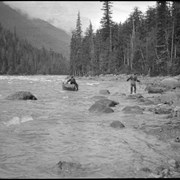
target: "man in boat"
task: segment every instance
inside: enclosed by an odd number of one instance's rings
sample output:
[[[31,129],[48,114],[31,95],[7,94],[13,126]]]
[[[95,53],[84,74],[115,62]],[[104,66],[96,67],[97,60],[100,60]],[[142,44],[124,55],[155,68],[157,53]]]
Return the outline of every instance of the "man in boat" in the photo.
[[[74,77],[72,75],[71,78],[67,80],[66,84],[67,83],[70,82],[70,84],[74,84],[76,88],[77,91],[78,89],[78,85]]]
[[[130,79],[130,89],[131,95],[133,93],[133,89],[134,89],[134,93],[136,93],[136,81],[139,82],[140,82],[137,78],[136,74],[134,74],[130,76],[127,80],[128,82]]]

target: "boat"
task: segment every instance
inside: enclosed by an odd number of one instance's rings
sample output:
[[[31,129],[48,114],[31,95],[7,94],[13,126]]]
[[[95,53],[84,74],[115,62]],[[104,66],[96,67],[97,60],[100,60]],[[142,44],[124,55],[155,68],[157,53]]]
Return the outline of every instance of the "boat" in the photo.
[[[62,89],[64,90],[73,91],[77,91],[77,89],[75,85],[76,84],[70,84],[63,82],[62,85]]]

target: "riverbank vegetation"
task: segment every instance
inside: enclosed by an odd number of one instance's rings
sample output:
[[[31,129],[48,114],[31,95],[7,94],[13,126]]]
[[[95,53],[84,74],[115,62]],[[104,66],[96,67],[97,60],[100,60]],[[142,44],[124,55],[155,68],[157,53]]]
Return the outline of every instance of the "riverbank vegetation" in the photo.
[[[113,12],[112,11],[113,1],[102,1],[102,9],[104,13],[100,23],[102,27],[94,32],[91,22],[84,35],[81,28],[80,12],[78,12],[78,16],[76,26],[72,33],[71,43],[70,52],[71,50],[70,61],[70,73],[79,76],[89,75],[110,74],[108,73],[116,74],[138,72],[138,73],[152,76],[163,75],[176,75],[180,73],[180,60],[179,62],[180,54],[180,25],[178,20],[180,17],[180,3],[176,1],[157,1],[156,7],[149,7],[144,14],[136,7],[134,9],[127,20],[123,23],[117,23],[113,22],[112,17]]]

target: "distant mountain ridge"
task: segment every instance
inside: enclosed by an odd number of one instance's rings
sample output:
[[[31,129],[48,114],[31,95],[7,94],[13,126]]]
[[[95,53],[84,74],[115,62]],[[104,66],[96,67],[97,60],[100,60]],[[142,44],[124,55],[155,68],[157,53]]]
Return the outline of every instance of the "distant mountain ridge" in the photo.
[[[27,39],[29,43],[30,43],[35,47],[40,48],[44,47],[49,50],[50,49],[51,49],[56,52],[60,53],[68,59],[69,59],[69,54],[70,39],[71,37],[63,30],[55,27],[49,23],[43,20],[39,19],[29,19],[26,14],[25,16],[17,10],[13,9],[7,5],[2,2],[0,2],[0,22],[4,28],[6,28],[13,32],[15,29],[19,38]]]

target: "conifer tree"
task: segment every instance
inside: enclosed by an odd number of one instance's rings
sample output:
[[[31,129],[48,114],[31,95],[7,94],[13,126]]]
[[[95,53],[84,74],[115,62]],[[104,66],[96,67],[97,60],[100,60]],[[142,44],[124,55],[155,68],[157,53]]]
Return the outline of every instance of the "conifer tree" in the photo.
[[[157,64],[156,62],[157,68],[157,73],[160,74],[166,74],[167,72],[168,57],[168,53],[167,48],[168,48],[167,39],[167,2],[165,1],[157,1],[157,37],[156,48],[156,52]]]

